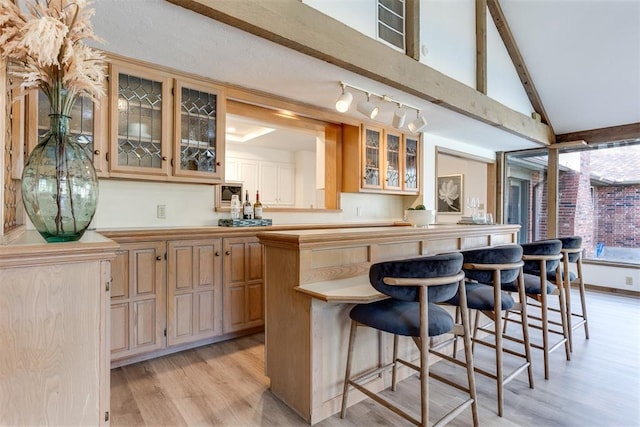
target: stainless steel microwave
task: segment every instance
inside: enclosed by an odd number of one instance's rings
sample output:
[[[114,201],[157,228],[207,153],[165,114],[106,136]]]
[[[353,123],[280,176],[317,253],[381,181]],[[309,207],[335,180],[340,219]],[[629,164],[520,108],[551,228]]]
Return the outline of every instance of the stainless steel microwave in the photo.
[[[241,202],[242,201],[243,195],[243,182],[233,182],[229,181],[219,185],[217,193],[217,207],[229,207],[233,195],[238,195]]]

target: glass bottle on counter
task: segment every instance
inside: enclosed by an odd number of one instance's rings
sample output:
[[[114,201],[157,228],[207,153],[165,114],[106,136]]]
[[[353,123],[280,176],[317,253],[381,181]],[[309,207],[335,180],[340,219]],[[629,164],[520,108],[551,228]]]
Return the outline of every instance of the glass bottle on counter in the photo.
[[[241,203],[238,195],[236,194],[232,195],[231,202],[231,208],[230,206],[231,213],[231,217],[233,220],[237,220],[241,219]]]
[[[243,207],[243,219],[252,219],[253,217],[253,205],[250,203],[248,190],[246,190],[245,197],[245,201]]]
[[[259,192],[260,191],[256,190],[256,200],[253,206],[253,215],[254,219],[262,219],[262,205],[259,198]]]

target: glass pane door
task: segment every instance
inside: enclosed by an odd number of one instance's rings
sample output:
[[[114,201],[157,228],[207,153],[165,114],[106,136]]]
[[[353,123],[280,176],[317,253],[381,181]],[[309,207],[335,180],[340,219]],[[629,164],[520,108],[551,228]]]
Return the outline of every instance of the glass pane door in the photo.
[[[217,136],[218,98],[217,94],[212,93],[187,87],[181,87],[179,126],[180,130],[179,168],[182,171],[198,171],[212,173],[217,173],[221,164],[217,150],[219,143]]]
[[[418,191],[418,139],[414,138],[405,137],[404,150],[404,178],[403,189],[406,191]]]
[[[380,130],[366,127],[364,130],[364,178],[363,187],[368,187],[381,188],[380,164],[381,162],[381,151],[382,131]]]
[[[143,168],[162,169],[163,156],[162,152],[163,82],[148,79],[128,74],[118,73],[118,88],[117,165]]]
[[[401,134],[386,133],[385,160],[385,167],[386,175],[384,185],[386,189],[402,190],[402,185],[400,180],[401,158],[400,154],[401,146]]]

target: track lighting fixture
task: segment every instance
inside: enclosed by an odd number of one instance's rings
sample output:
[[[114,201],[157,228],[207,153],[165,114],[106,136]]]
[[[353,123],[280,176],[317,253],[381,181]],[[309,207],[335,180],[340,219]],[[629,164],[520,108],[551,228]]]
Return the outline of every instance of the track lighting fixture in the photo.
[[[416,133],[423,132],[426,128],[428,123],[427,122],[425,118],[421,115],[420,110],[416,110],[417,112],[417,118],[408,124],[408,128],[411,132],[415,134]]]
[[[399,129],[403,127],[405,123],[406,119],[406,111],[402,109],[402,105],[398,103],[398,108],[395,110],[392,121],[392,126],[397,129]]]
[[[377,115],[379,111],[379,108],[370,102],[370,95],[371,94],[367,93],[367,100],[359,102],[356,107],[357,111],[373,120]]]
[[[396,104],[397,108],[394,110],[391,124],[394,128],[399,129],[403,128],[407,120],[407,109],[414,109],[417,113],[417,118],[409,123],[406,127],[414,134],[422,132],[426,129],[427,123],[426,119],[422,116],[421,111],[418,107],[412,106],[403,102],[403,103],[386,95],[380,95],[372,92],[341,81],[340,84],[342,92],[336,102],[335,107],[337,111],[343,113],[348,111],[353,100],[353,94],[345,89],[349,88],[366,94],[366,99],[357,103],[356,110],[370,119],[374,119],[379,114],[379,107],[371,102],[371,96],[376,97],[383,101]]]
[[[345,84],[342,84],[342,93],[341,95],[336,102],[336,103],[335,107],[338,112],[342,112],[343,113],[347,111],[348,111],[353,99],[353,95],[349,92],[345,92]]]

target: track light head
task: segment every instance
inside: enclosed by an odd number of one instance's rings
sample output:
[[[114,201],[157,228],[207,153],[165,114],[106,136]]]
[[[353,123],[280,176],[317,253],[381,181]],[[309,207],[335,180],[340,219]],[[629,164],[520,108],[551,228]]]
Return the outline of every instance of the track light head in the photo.
[[[367,94],[367,99],[365,102],[364,100],[359,102],[356,107],[357,111],[371,119],[374,119],[377,115],[380,109],[369,101],[370,97],[370,94]]]
[[[399,105],[397,109],[395,111],[392,120],[392,126],[397,129],[399,129],[403,127],[405,123],[406,119],[406,111],[402,109],[403,108]]]
[[[425,130],[428,124],[425,118],[418,111],[418,117],[414,120],[409,123],[407,127],[414,134],[422,132]]]
[[[336,102],[335,107],[337,111],[343,113],[347,111],[348,111],[353,99],[353,95],[349,92],[345,92],[345,87],[343,84],[342,89],[342,93],[341,95]]]

